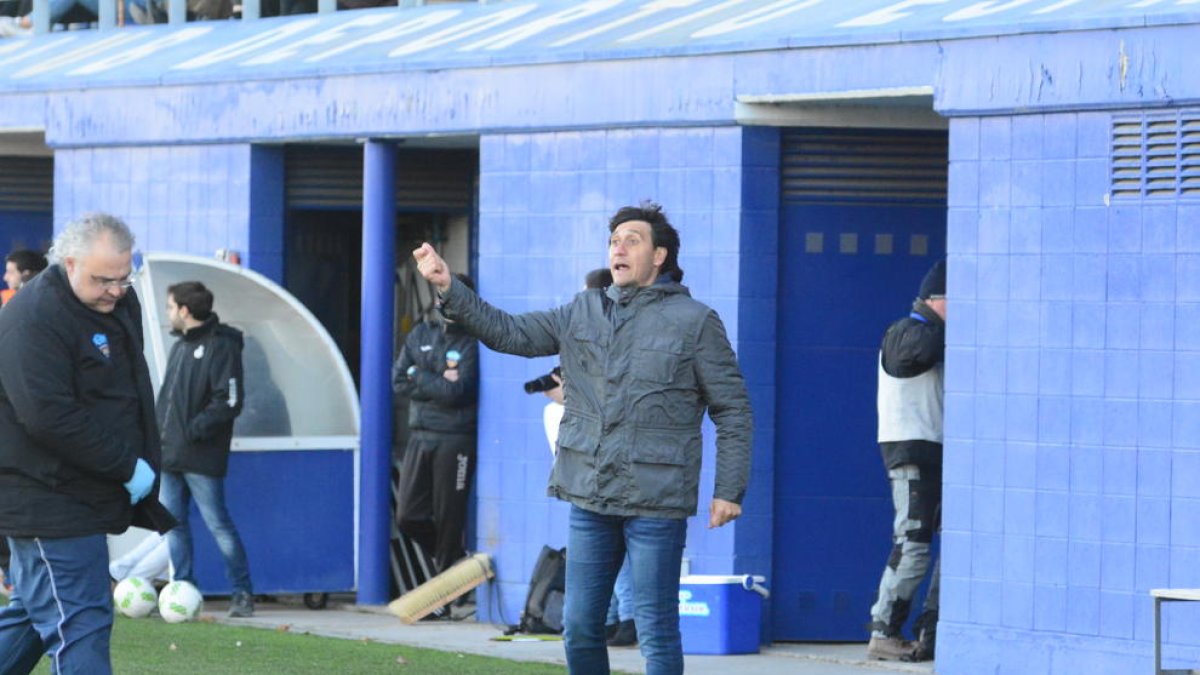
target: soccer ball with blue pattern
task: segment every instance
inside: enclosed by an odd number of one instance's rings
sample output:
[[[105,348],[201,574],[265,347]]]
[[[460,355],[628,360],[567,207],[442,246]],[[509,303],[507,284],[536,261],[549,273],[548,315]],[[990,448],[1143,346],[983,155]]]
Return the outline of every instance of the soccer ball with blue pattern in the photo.
[[[113,600],[116,611],[125,616],[133,618],[140,618],[148,616],[156,606],[157,599],[155,590],[149,581],[143,578],[134,576],[123,580],[117,584],[113,592]]]
[[[203,597],[195,586],[185,581],[173,581],[165,586],[158,595],[158,607],[160,615],[167,623],[177,623],[195,620],[199,615],[203,605]]]

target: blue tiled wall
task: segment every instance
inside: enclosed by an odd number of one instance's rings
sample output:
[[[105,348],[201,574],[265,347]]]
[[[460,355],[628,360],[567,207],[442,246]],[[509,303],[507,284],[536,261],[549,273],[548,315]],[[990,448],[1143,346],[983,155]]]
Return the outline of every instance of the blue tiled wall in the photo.
[[[766,263],[771,242],[756,238],[760,225],[775,233],[776,176],[771,175],[772,134],[757,135],[734,126],[492,135],[481,137],[478,274],[485,299],[512,313],[549,308],[570,301],[590,269],[606,266],[607,220],[618,207],[650,198],[661,203],[681,235],[680,263],[693,296],[718,310],[736,350],[746,329],[773,355],[772,328],[760,325],[747,329],[744,294],[751,288],[761,303],[772,303],[767,316],[774,316],[774,262]],[[480,620],[517,622],[530,574],[541,545],[565,546],[568,506],[544,495],[552,459],[541,424],[545,397],[524,395],[520,384],[553,368],[555,358],[528,360],[484,350],[477,487],[478,503],[478,548],[495,556],[498,581],[493,597],[480,598]],[[744,520],[712,533],[705,528],[714,471],[712,425],[706,423],[705,465],[702,473],[701,516],[690,519],[686,554],[695,573],[734,573],[749,564],[769,569],[770,494],[769,432],[757,441],[756,470]],[[757,408],[756,425],[759,430],[773,428],[772,412],[764,402],[771,364],[758,357],[745,362]],[[752,273],[745,268],[748,261],[762,268]]]
[[[1119,674],[1150,671],[1153,632],[1150,588],[1200,586],[1200,505],[1197,403],[1200,398],[1200,314],[1197,310],[1197,205],[1175,200],[1108,200],[1111,114],[1096,112],[953,119],[950,132],[949,295],[944,550],[938,672],[947,675],[987,672]],[[1192,608],[1171,606],[1166,631],[1171,658],[1200,660],[1197,614]]]
[[[250,145],[205,145],[192,146],[74,149],[58,149],[55,154],[54,224],[56,232],[76,216],[92,211],[106,211],[123,218],[135,233],[138,248],[144,252],[167,251],[209,256],[221,247],[242,251],[246,265],[254,266],[250,235],[252,154]],[[267,210],[256,198],[255,212]],[[281,165],[275,181],[282,185]]]

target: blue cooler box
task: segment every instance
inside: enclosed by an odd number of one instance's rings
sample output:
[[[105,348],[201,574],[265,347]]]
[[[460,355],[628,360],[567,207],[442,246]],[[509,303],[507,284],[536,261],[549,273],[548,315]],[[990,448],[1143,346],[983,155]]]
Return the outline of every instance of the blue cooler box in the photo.
[[[770,594],[761,584],[765,579],[761,576],[688,575],[680,578],[679,607],[683,652],[687,654],[744,654],[759,653],[763,599]]]

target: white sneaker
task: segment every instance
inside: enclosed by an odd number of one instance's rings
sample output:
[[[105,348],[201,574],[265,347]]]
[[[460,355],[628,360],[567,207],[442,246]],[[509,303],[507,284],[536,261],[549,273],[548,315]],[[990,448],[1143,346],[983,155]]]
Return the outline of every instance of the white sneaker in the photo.
[[[29,37],[32,33],[32,29],[23,27],[19,24],[19,19],[7,16],[0,16],[0,37]]]

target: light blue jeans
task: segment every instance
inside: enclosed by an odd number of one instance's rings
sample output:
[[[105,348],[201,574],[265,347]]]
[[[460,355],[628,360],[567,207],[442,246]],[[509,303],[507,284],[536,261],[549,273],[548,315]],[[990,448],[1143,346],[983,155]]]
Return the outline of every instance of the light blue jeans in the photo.
[[[686,519],[610,516],[591,512],[573,505],[570,511],[564,619],[564,644],[569,670],[576,675],[603,675],[610,672],[604,626],[615,582],[627,553],[634,594],[633,606],[641,653],[646,660],[646,675],[679,675],[684,665],[679,625],[678,602],[680,564],[686,538]]]
[[[194,499],[204,522],[213,536],[224,560],[227,577],[234,593],[253,593],[247,557],[242,541],[226,507],[224,493],[224,479],[192,473],[163,472],[159,499],[179,523],[167,536],[174,573],[173,578],[195,584],[193,565],[193,541],[189,522],[189,499]]]
[[[111,675],[110,646],[113,617],[110,584],[107,567],[108,555],[106,535],[98,534],[71,538],[9,538],[11,553],[10,567],[14,591],[9,605],[0,608],[0,672],[6,675],[30,673],[45,653],[52,672],[60,675]]]

